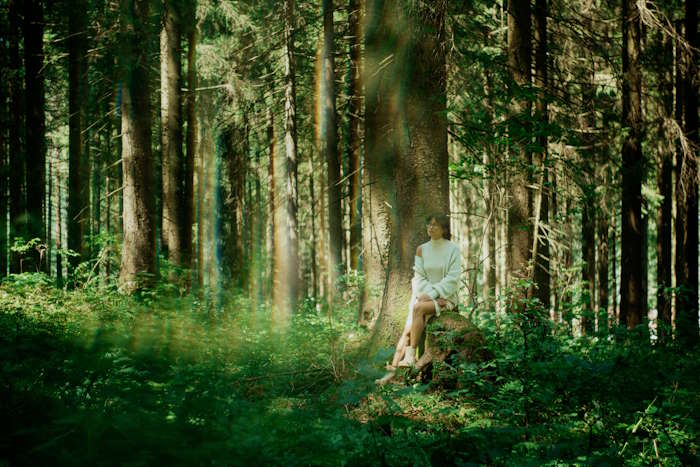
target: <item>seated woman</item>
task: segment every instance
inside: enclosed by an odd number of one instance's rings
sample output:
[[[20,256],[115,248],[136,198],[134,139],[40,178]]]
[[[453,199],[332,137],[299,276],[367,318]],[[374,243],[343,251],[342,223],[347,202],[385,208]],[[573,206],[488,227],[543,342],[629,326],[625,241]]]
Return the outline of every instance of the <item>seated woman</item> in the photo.
[[[408,367],[415,364],[416,348],[424,330],[427,320],[433,315],[439,315],[442,310],[453,310],[458,302],[457,295],[461,273],[461,252],[458,246],[451,241],[449,218],[441,213],[427,217],[426,227],[430,240],[417,247],[414,266],[414,276],[412,280],[412,295],[405,327],[397,345],[391,367],[392,371],[397,367]],[[376,382],[382,384],[390,380],[394,373],[390,373]]]

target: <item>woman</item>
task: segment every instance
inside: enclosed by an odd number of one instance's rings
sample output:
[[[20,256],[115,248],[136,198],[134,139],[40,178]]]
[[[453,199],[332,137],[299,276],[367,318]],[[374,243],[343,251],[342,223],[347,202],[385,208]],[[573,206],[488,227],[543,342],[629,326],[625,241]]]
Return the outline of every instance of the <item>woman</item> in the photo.
[[[450,241],[451,237],[449,219],[446,215],[436,214],[428,217],[426,225],[429,241],[418,246],[414,262],[414,276],[412,280],[412,295],[405,327],[396,349],[390,370],[400,367],[409,367],[415,365],[415,351],[428,319],[444,310],[452,310],[456,307],[461,267],[461,253],[458,246]],[[377,382],[382,384],[390,380],[394,373],[390,373]]]

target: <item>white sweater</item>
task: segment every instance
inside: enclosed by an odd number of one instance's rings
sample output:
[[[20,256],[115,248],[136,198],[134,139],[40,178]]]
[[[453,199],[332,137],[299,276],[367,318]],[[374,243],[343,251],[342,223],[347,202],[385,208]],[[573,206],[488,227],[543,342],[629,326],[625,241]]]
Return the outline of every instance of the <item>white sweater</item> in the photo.
[[[412,280],[412,297],[408,315],[407,323],[412,322],[412,308],[419,295],[426,294],[435,301],[439,298],[443,298],[454,304],[458,304],[458,291],[460,283],[461,269],[461,253],[459,248],[455,243],[443,238],[438,240],[431,240],[421,245],[421,256],[416,256],[414,264],[414,276]],[[438,316],[440,310],[436,303],[436,313]]]

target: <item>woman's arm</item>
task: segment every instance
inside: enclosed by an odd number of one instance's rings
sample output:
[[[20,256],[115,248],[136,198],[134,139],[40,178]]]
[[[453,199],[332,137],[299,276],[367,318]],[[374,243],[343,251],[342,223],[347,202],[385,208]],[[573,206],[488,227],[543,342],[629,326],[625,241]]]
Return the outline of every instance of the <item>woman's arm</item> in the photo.
[[[422,295],[430,296],[434,291],[433,285],[428,280],[424,268],[424,264],[421,249],[420,245],[417,249],[414,261],[414,276],[412,280],[412,287],[413,293],[419,300],[422,298],[429,298]]]

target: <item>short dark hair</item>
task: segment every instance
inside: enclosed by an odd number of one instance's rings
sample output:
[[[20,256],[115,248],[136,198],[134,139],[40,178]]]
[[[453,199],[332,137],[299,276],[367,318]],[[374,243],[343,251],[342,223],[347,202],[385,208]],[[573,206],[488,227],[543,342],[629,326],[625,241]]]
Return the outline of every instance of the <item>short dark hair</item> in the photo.
[[[430,223],[431,220],[435,220],[441,227],[443,231],[443,238],[448,239],[446,240],[451,240],[450,220],[447,214],[441,213],[432,213],[426,217],[426,225]]]

